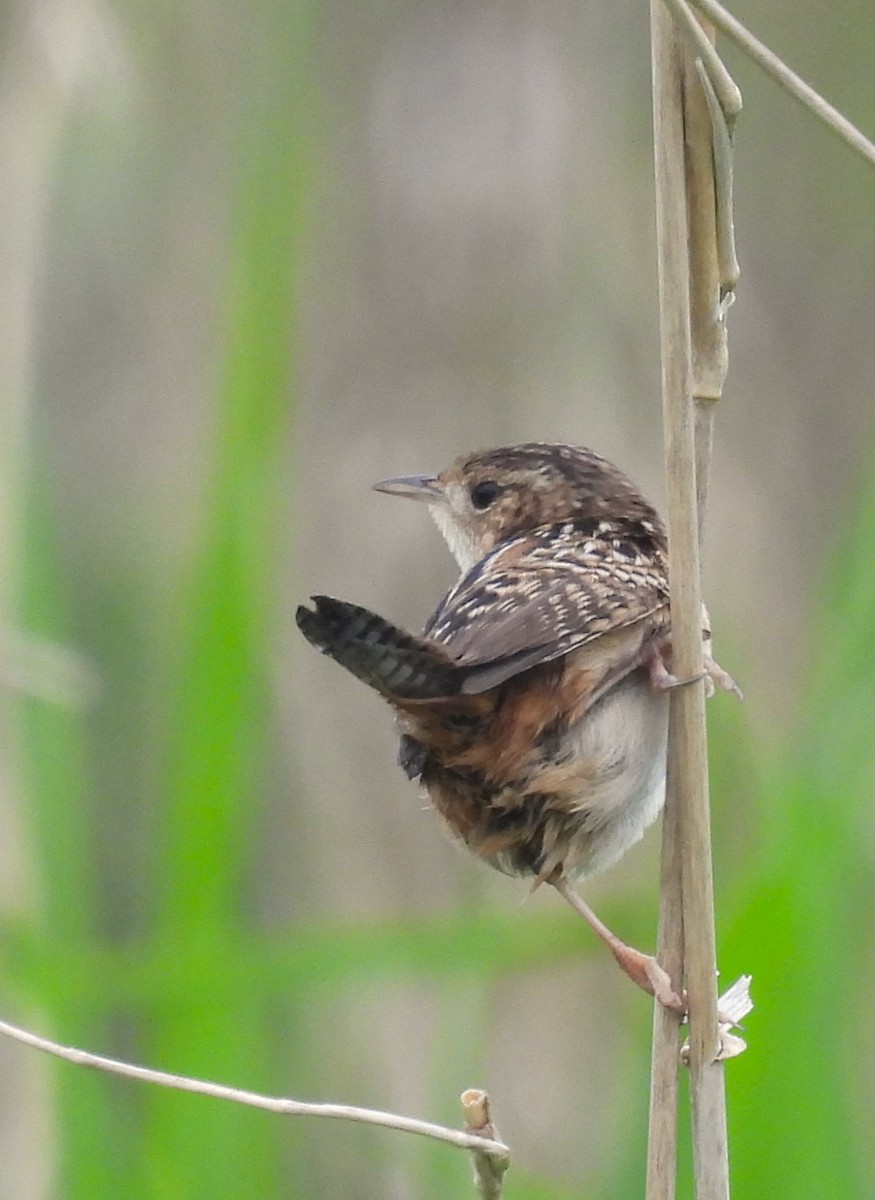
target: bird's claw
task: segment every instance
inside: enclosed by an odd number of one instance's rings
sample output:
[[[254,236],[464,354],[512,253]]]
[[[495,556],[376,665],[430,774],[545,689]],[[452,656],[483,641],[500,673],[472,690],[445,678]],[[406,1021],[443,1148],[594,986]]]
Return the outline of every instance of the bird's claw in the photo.
[[[670,671],[666,664],[666,660],[671,651],[670,642],[666,642],[654,647],[647,663],[650,684],[654,691],[664,692],[696,682],[706,676],[708,671],[704,670],[688,678],[681,678]]]
[[[732,693],[740,700],[745,699],[742,690],[733,677],[714,660],[709,654],[704,657],[704,672],[710,685],[708,692],[709,697],[714,694],[716,688]]]
[[[649,986],[648,990],[662,1006],[682,1017],[686,1016],[688,1009],[685,992],[680,997],[672,986],[669,975],[653,956],[645,956],[645,970]]]

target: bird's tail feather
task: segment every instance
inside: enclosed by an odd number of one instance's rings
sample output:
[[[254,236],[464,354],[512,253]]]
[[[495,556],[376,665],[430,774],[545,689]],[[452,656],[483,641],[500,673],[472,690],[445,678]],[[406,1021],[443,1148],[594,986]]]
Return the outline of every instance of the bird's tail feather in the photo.
[[[299,606],[296,615],[297,624],[306,638],[316,647],[364,682],[384,695],[413,701],[446,698],[459,694],[465,673],[438,647],[424,639],[411,635],[363,607],[326,596],[313,596],[314,609]]]

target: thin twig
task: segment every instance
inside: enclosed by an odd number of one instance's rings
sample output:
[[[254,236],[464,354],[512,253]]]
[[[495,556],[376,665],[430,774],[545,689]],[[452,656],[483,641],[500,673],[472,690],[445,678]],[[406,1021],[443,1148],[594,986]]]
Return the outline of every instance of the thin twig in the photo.
[[[203,1095],[288,1116],[309,1116],[360,1122],[432,1138],[485,1156],[506,1167],[509,1160],[509,1148],[499,1140],[392,1113],[346,1105],[323,1103],[311,1103],[271,1096],[131,1064],[57,1043],[4,1021],[0,1021],[0,1034],[74,1064],[164,1087]]]
[[[733,41],[773,79],[871,165],[875,167],[875,144],[828,102],[812,87],[797,75],[771,50],[756,38],[742,23],[715,0],[690,0],[723,34]]]

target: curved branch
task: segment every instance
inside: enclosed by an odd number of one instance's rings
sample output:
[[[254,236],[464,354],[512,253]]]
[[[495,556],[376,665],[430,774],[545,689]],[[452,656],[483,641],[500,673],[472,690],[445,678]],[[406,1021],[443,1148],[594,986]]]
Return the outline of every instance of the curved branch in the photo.
[[[164,1087],[208,1096],[289,1116],[308,1116],[338,1119],[370,1124],[427,1137],[487,1156],[497,1164],[506,1166],[509,1159],[509,1148],[499,1140],[383,1111],[330,1103],[311,1103],[271,1096],[131,1064],[57,1043],[4,1021],[0,1021],[0,1034],[74,1064]]]
[[[792,71],[776,54],[760,41],[735,17],[716,0],[691,0],[695,7],[711,21],[716,28],[731,40],[785,90],[793,96],[871,165],[875,167],[875,145],[841,113],[831,105],[812,87]]]

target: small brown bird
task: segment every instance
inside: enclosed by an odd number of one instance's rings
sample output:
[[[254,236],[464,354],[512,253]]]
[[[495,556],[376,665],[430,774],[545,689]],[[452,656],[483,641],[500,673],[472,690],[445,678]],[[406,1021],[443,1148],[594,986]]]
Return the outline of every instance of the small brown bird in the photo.
[[[411,635],[364,608],[331,597],[313,596],[314,608],[298,607],[297,624],[310,642],[383,695],[395,711],[401,731],[400,763],[409,778],[419,779],[449,827],[478,857],[507,874],[530,875],[557,888],[606,942],[627,974],[672,1009],[684,1007],[656,960],[619,941],[574,890],[569,881],[609,867],[641,837],[663,806],[669,689],[681,683],[670,672],[670,623],[665,530],[657,513],[622,471],[587,448],[531,443],[462,456],[440,475],[394,478],[373,485],[380,491],[425,502],[463,572],[430,618],[422,636]],[[705,653],[706,672],[719,686],[738,692],[733,680]]]

